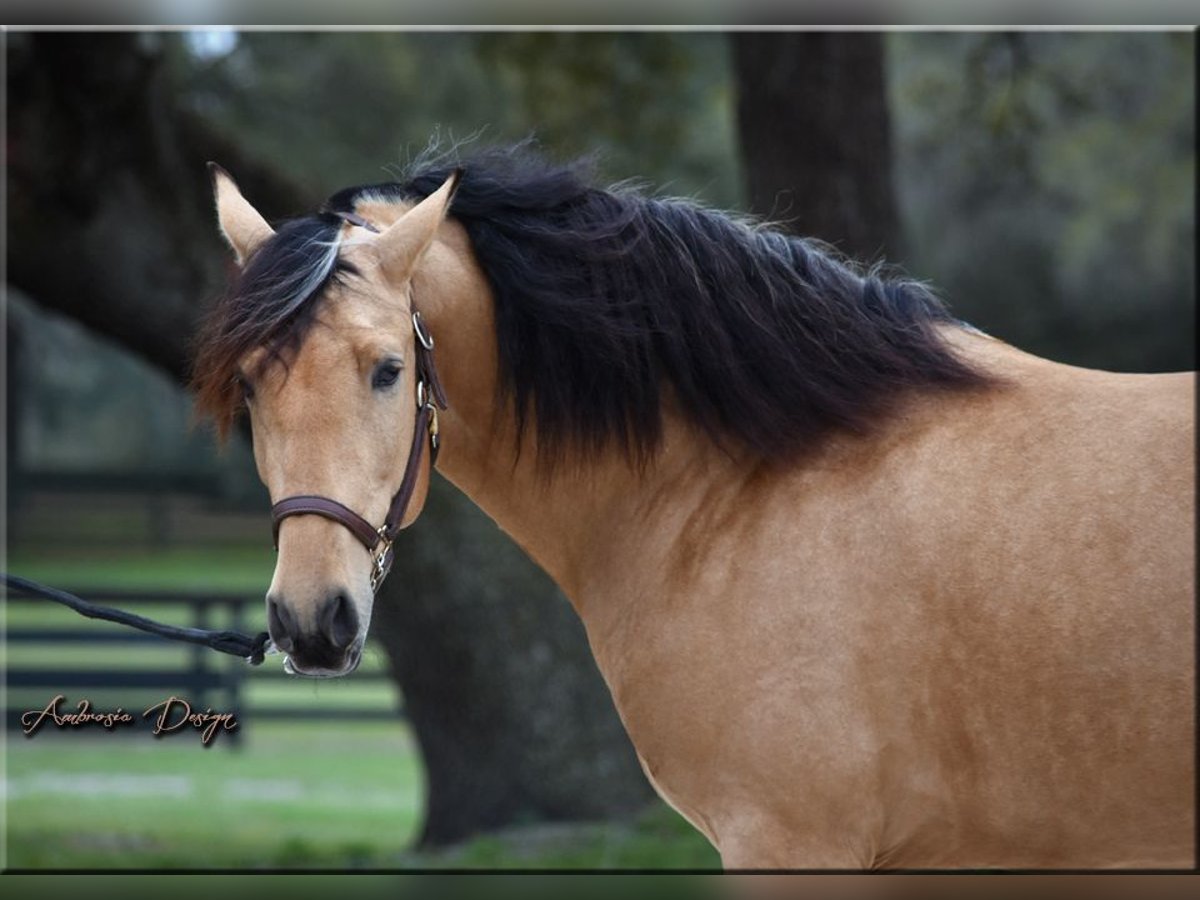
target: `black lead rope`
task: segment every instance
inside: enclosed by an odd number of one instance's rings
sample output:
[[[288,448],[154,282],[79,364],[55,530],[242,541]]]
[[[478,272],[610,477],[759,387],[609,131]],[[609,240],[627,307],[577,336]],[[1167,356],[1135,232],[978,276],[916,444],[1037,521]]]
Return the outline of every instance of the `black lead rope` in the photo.
[[[106,620],[129,626],[164,638],[206,646],[215,650],[244,658],[252,665],[262,664],[269,640],[268,632],[262,632],[254,637],[231,630],[216,631],[196,628],[165,625],[135,614],[91,603],[72,594],[43,585],[18,576],[0,573],[5,585],[9,588],[54,601],[69,607],[85,617]]]

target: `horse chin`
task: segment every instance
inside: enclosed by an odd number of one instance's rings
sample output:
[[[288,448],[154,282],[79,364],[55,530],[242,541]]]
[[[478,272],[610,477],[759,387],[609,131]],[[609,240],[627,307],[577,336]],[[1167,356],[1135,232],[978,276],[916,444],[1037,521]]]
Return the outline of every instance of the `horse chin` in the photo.
[[[354,672],[360,666],[362,655],[362,639],[356,641],[347,651],[343,665],[339,668],[332,668],[321,666],[307,666],[295,660],[291,655],[285,656],[283,663],[283,669],[288,674],[308,678],[333,678],[346,676]]]

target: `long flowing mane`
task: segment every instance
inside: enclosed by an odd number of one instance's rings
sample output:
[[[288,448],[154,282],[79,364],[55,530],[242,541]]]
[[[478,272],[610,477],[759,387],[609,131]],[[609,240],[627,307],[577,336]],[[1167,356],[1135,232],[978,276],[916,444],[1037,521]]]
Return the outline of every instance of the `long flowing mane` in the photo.
[[[340,220],[330,212],[351,211],[362,198],[416,200],[434,191],[457,165],[465,170],[449,212],[466,230],[495,298],[501,402],[514,402],[521,433],[533,422],[540,458],[552,463],[568,449],[590,453],[615,445],[642,461],[650,456],[661,441],[663,404],[670,403],[723,447],[747,449],[767,461],[788,460],[834,430],[868,433],[904,391],[982,387],[988,379],[955,356],[939,336],[937,325],[953,321],[939,300],[920,283],[857,270],[814,242],[753,225],[686,201],[648,197],[631,190],[592,187],[585,164],[554,165],[523,146],[485,151],[463,162],[419,163],[403,181],[349,188],[332,196],[321,214],[287,223],[257,251],[215,310],[200,341],[195,368],[198,408],[226,428],[240,401],[235,383],[237,361],[257,345],[272,349],[266,359],[282,359],[301,342],[327,284],[345,269],[336,252]]]

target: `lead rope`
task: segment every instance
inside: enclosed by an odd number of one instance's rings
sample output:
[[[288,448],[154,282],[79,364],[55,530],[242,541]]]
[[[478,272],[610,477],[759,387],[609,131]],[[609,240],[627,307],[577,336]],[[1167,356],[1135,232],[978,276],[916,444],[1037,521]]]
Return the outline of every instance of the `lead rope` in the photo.
[[[230,630],[213,630],[165,625],[135,614],[95,604],[69,593],[14,575],[0,573],[7,588],[60,603],[89,618],[111,621],[165,638],[205,646],[221,652],[244,658],[251,665],[261,665],[270,643],[269,635],[265,631],[253,636]]]

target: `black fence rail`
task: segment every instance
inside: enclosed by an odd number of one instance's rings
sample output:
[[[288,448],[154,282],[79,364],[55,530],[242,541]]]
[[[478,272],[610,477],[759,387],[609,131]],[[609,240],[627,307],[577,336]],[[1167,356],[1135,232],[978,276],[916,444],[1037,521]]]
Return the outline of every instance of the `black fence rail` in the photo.
[[[269,523],[269,499],[263,494],[252,503],[232,501],[221,496],[219,479],[212,473],[98,472],[50,472],[22,469],[8,481],[8,545],[44,544],[64,540],[80,541],[94,547],[135,544],[157,549],[183,544],[223,545],[245,541],[261,541]]]
[[[8,612],[7,642],[10,651],[34,645],[44,649],[36,664],[9,664],[6,673],[8,705],[4,715],[10,731],[20,728],[22,714],[42,708],[58,694],[65,695],[59,712],[75,712],[78,700],[89,699],[89,692],[123,691],[156,696],[159,702],[174,696],[186,701],[197,713],[208,709],[235,714],[240,727],[228,735],[234,743],[258,720],[394,720],[404,714],[397,702],[371,705],[312,703],[313,683],[287,676],[273,656],[259,668],[200,646],[175,644],[157,637],[111,623],[64,617],[73,613],[12,588],[5,593]],[[147,606],[166,607],[179,613],[161,617],[168,622],[203,628],[227,628],[246,632],[247,611],[261,607],[261,598],[235,593],[195,593],[174,591],[73,589],[69,592],[95,602],[134,610]],[[394,686],[385,672],[358,671],[348,682],[359,692],[368,685],[381,697],[395,697]],[[129,652],[116,665],[87,664],[85,647],[127,647]],[[248,700],[254,686],[276,683],[284,694],[294,694],[286,702],[273,704]],[[46,607],[48,616],[14,614],[14,610]],[[135,724],[151,728],[152,718]],[[121,703],[131,713],[137,703]]]

